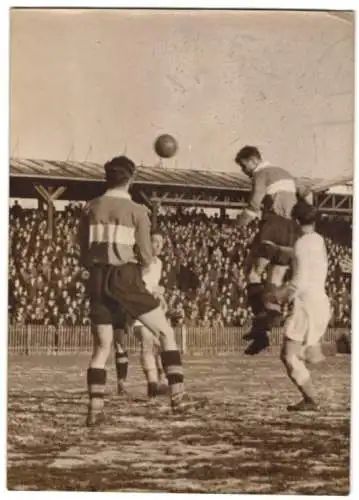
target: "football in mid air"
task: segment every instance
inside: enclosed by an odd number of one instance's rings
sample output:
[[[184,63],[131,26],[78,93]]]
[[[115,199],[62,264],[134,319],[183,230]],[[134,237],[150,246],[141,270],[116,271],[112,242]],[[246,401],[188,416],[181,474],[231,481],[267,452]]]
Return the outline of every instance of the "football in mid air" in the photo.
[[[169,158],[173,157],[176,153],[178,148],[178,144],[175,138],[169,134],[163,134],[158,137],[155,141],[154,146],[155,151],[158,156],[162,158]]]

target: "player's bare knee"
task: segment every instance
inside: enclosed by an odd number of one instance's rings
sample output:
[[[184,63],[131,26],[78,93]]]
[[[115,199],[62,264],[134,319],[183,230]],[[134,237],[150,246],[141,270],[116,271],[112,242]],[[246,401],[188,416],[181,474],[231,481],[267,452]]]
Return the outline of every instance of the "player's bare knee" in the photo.
[[[102,350],[110,350],[112,346],[113,340],[113,329],[111,325],[93,325],[92,328],[94,339],[94,343],[97,349]]]
[[[282,285],[288,268],[287,266],[277,265],[272,265],[270,268],[269,276],[268,277],[268,281],[272,284],[278,287]]]
[[[252,284],[261,283],[261,273],[254,267],[253,267],[248,271],[247,278],[249,283]]]
[[[173,335],[173,331],[171,327],[166,318],[165,314],[162,309],[159,307],[157,308],[142,316],[141,315],[140,321],[158,337],[170,335]]]
[[[286,342],[283,346],[280,354],[280,358],[282,362],[289,371],[292,371],[298,363],[299,359],[299,358],[296,352],[292,349],[291,348],[290,344]]]
[[[141,345],[142,350],[144,353],[153,352],[154,348],[153,335],[151,332],[146,333],[142,336]]]
[[[287,352],[283,352],[281,355],[281,360],[286,367],[287,368],[292,371],[296,364],[296,360],[297,360],[296,356],[292,354]]]

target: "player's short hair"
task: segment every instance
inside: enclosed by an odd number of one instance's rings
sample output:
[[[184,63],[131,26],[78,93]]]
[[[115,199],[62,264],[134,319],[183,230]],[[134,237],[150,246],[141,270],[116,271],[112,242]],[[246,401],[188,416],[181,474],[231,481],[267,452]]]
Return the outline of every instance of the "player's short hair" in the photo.
[[[155,235],[158,235],[162,236],[163,240],[165,237],[164,233],[159,229],[155,228],[153,230],[152,228],[150,235],[151,233],[151,237]]]
[[[292,217],[298,221],[300,225],[311,225],[316,223],[318,219],[318,212],[316,208],[303,199],[300,199],[293,208],[292,213]]]
[[[126,156],[118,156],[115,157],[104,165],[105,173],[106,180],[108,187],[113,188],[122,186],[128,183],[129,180],[134,176],[136,168],[135,163]]]
[[[249,146],[247,145],[242,148],[237,154],[235,158],[235,162],[240,165],[243,160],[247,160],[253,157],[259,159],[257,160],[262,160],[262,158],[260,152],[258,148],[254,146]]]

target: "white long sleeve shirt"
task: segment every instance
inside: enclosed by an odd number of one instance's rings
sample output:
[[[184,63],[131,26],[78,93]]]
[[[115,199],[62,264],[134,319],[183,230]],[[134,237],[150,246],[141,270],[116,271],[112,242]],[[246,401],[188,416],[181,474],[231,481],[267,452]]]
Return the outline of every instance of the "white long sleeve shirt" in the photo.
[[[295,296],[302,298],[310,298],[322,297],[326,295],[325,286],[328,268],[328,260],[326,248],[324,240],[318,233],[313,232],[305,234],[298,239],[294,247],[293,279],[292,283],[295,289]]]

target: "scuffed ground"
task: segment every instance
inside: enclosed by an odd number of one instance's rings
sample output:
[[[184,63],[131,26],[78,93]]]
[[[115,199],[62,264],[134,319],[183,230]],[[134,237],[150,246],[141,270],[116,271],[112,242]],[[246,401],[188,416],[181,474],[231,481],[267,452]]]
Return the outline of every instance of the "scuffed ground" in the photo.
[[[84,427],[87,399],[84,385],[88,356],[10,357],[9,364],[8,448],[8,488],[15,490],[141,491],[244,493],[287,493],[341,495],[349,493],[349,479],[350,357],[332,356],[314,374],[322,409],[319,414],[287,414],[285,405],[298,399],[275,356],[259,356],[253,359],[239,355],[210,358],[194,357],[185,360],[188,392],[209,397],[209,405],[189,418],[175,417],[169,414],[166,398],[151,407],[141,401],[130,406],[115,395],[114,370],[110,363],[107,403],[107,424],[100,430],[89,430]],[[130,387],[134,394],[144,396],[145,388],[136,355],[131,358]]]

